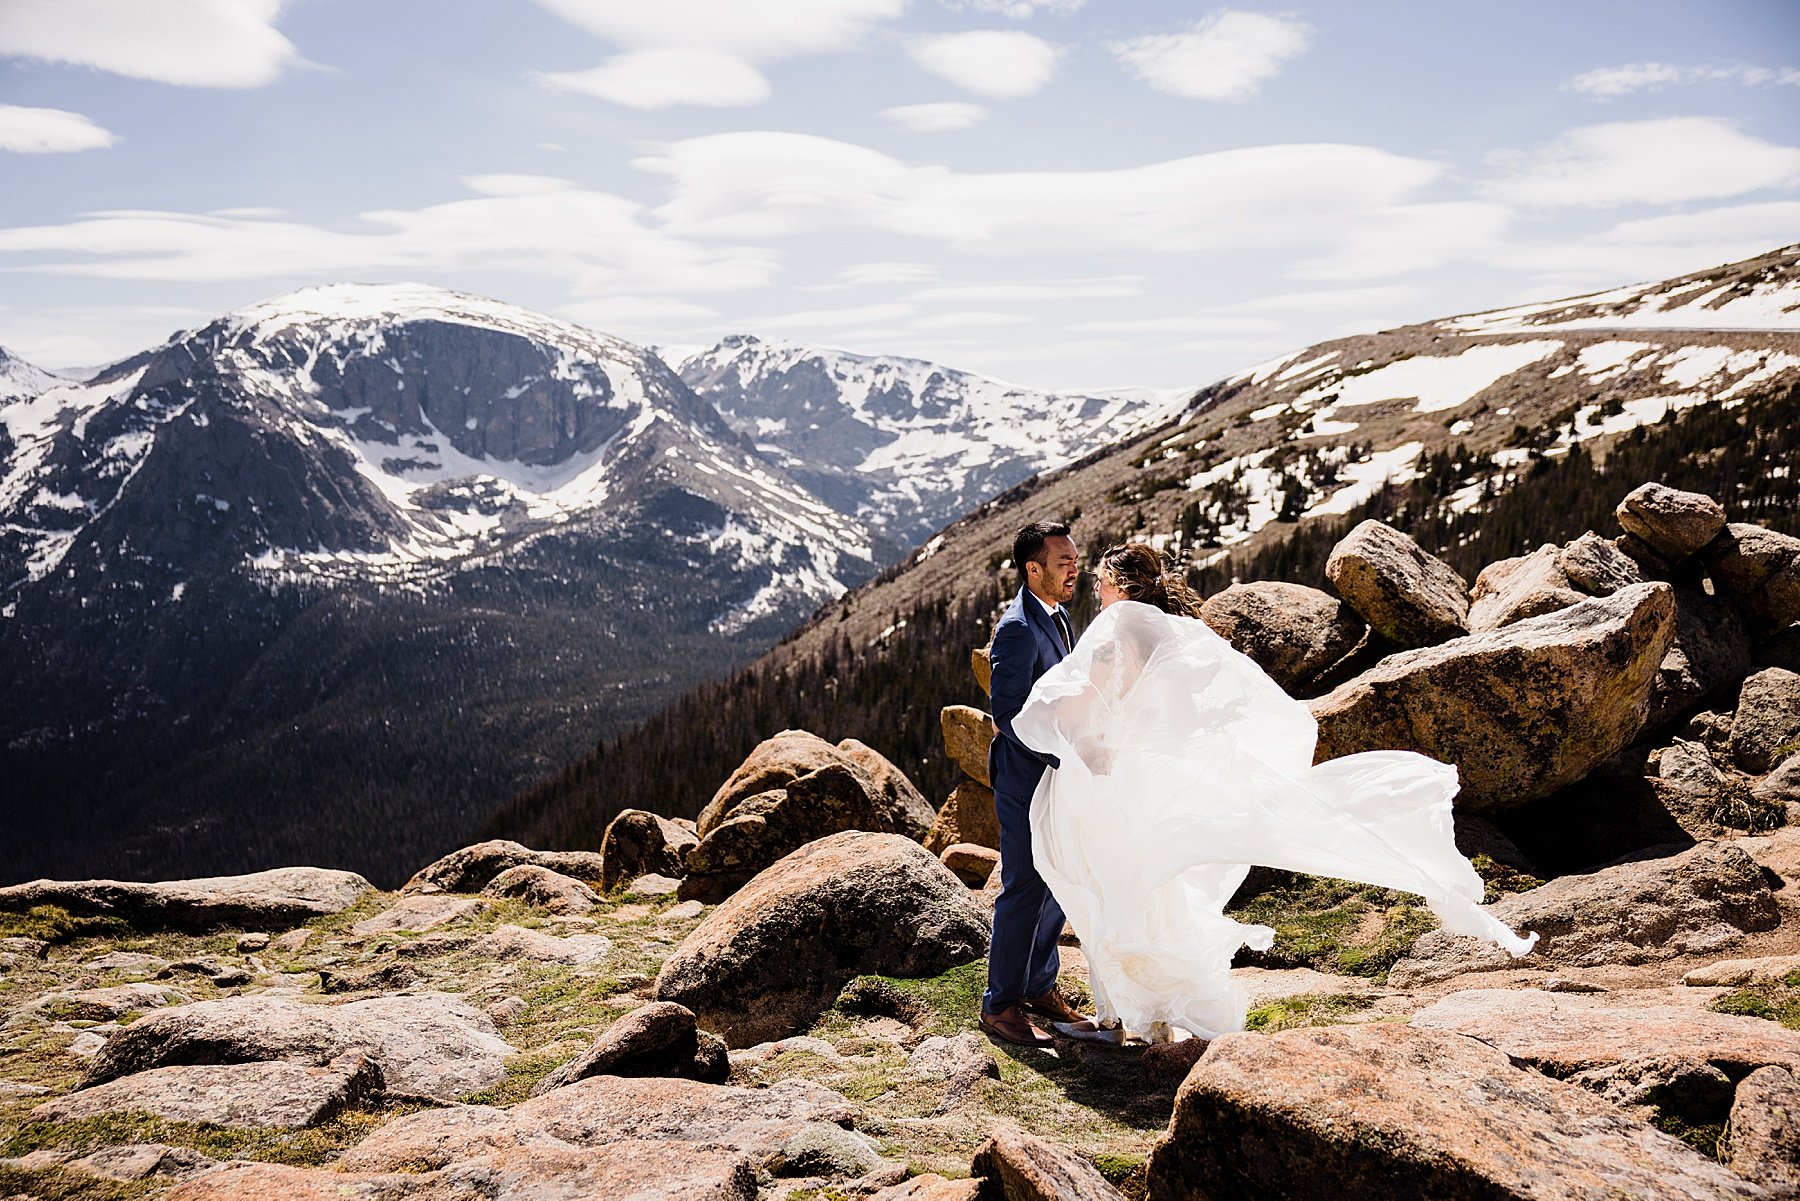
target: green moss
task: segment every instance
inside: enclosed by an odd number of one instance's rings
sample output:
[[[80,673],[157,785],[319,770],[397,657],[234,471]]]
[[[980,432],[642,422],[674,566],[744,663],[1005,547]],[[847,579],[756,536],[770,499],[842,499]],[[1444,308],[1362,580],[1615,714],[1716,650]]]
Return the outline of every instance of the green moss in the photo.
[[[574,1057],[577,1052],[569,1049],[552,1049],[508,1056],[505,1063],[506,1075],[502,1081],[486,1090],[463,1098],[464,1103],[502,1107],[507,1107],[526,1099],[535,1085],[552,1071]]]
[[[34,906],[23,913],[0,913],[0,937],[26,937],[57,946],[82,937],[121,933],[129,928],[122,919],[110,916],[76,916],[60,906]]]
[[[107,1146],[152,1143],[189,1147],[216,1159],[247,1158],[300,1166],[315,1166],[325,1163],[394,1117],[423,1107],[415,1103],[345,1111],[326,1123],[306,1128],[241,1128],[173,1121],[143,1112],[112,1113],[66,1122],[24,1122],[8,1140],[0,1154],[12,1158],[42,1149],[69,1150],[83,1155]]]
[[[876,1007],[876,997],[889,998],[898,1011],[892,1014],[908,1022],[922,1035],[953,1035],[976,1028],[987,977],[986,960],[980,960],[951,969],[937,976],[917,979],[871,976],[852,981],[840,995],[848,998],[849,1012],[856,1012],[855,1006],[868,1003],[867,1012],[888,1012]]]
[[[1495,860],[1484,854],[1476,854],[1470,861],[1485,885],[1483,904],[1492,904],[1506,896],[1525,892],[1542,886],[1546,881]]]
[[[1655,1118],[1653,1123],[1657,1128],[1687,1144],[1710,1159],[1723,1160],[1721,1144],[1725,1134],[1725,1127],[1722,1123],[1690,1124],[1679,1117],[1666,1115]]]
[[[0,1165],[0,1194],[10,1197],[21,1196],[40,1201],[133,1201],[150,1195],[153,1188],[160,1188],[162,1182],[144,1181],[122,1182],[83,1172],[60,1168],[31,1170],[9,1165]]]
[[[1142,1197],[1147,1187],[1147,1156],[1134,1154],[1102,1153],[1093,1156],[1093,1165],[1105,1179],[1129,1198]]]
[[[1707,1007],[1715,1012],[1761,1018],[1777,1022],[1788,1029],[1800,1029],[1800,971],[1790,972],[1784,981],[1752,985],[1721,996]]]
[[[1372,1003],[1370,998],[1349,994],[1312,994],[1284,997],[1251,1009],[1246,1016],[1245,1030],[1269,1033],[1292,1028],[1337,1024],[1340,1017],[1368,1008]]]
[[[1297,875],[1289,882],[1266,890],[1231,911],[1236,920],[1270,926],[1277,932],[1270,951],[1244,954],[1247,961],[1270,967],[1306,967],[1321,971],[1383,979],[1389,967],[1407,952],[1418,937],[1439,924],[1429,911],[1407,894],[1329,878]]]

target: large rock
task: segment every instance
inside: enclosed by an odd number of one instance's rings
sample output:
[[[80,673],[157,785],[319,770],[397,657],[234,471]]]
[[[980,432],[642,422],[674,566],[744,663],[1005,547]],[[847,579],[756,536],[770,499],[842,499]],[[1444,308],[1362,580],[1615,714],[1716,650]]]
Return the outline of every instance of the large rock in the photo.
[[[1454,1032],[1476,1038],[1507,1054],[1512,1060],[1558,1078],[1585,1083],[1604,1081],[1606,1070],[1642,1060],[1683,1059],[1709,1064],[1734,1082],[1769,1064],[1800,1070],[1800,1034],[1767,1020],[1670,1005],[1622,1005],[1606,994],[1549,993],[1533,990],[1477,989],[1454,993],[1415,1014],[1410,1023],[1417,1028]]]
[[[916,840],[921,839],[929,828],[935,815],[935,809],[911,780],[893,762],[871,747],[854,738],[846,738],[837,744],[838,750],[866,771],[875,782],[890,814],[894,830]]]
[[[1501,628],[1518,621],[1566,608],[1585,599],[1560,567],[1560,549],[1553,545],[1546,545],[1529,555],[1498,561],[1482,569],[1470,591],[1471,603],[1467,622],[1470,632],[1482,632]]]
[[[713,912],[675,950],[657,975],[656,997],[685,1005],[732,1046],[746,1046],[794,1034],[809,1027],[849,980],[858,975],[930,976],[986,954],[991,920],[971,901],[967,887],[924,848],[900,835],[847,831],[810,843],[770,867]]]
[[[113,1021],[127,1013],[189,1003],[193,999],[188,994],[165,985],[146,983],[132,983],[102,988],[48,992],[24,1007],[24,1012],[41,1013],[60,1021]]]
[[[1757,782],[1752,790],[1757,798],[1784,804],[1800,804],[1800,752],[1790,755],[1765,777]]]
[[[380,1069],[388,1091],[452,1100],[497,1084],[505,1075],[504,1060],[514,1049],[499,1036],[489,1016],[462,1000],[441,993],[372,998],[340,1005],[310,1004],[264,995],[250,995],[159,1010],[110,1035],[81,1084],[84,1089],[135,1073],[171,1065],[249,1063],[281,1059],[323,1065],[351,1051],[363,1051]]]
[[[1530,891],[1507,897],[1490,907],[1491,914],[1514,929],[1536,931],[1541,937],[1532,955],[1516,961],[1491,944],[1438,930],[1423,935],[1389,973],[1389,982],[1404,989],[1467,973],[1529,967],[1585,967],[1656,962],[1684,955],[1719,953],[1742,941],[1745,933],[1773,929],[1780,921],[1778,905],[1759,866],[1737,846],[1704,843],[1676,856],[1617,864],[1592,874],[1560,877]]]
[[[1467,633],[1469,598],[1466,583],[1456,571],[1395,529],[1373,519],[1362,522],[1332,550],[1325,568],[1326,577],[1343,598],[1380,636],[1399,647],[1427,646]]]
[[[501,961],[527,960],[575,965],[584,965],[603,959],[611,952],[612,942],[607,937],[595,934],[577,934],[558,936],[519,926],[506,924],[474,940],[469,949],[473,954]]]
[[[1771,1066],[1758,1069],[1738,1084],[1728,1121],[1728,1164],[1735,1173],[1767,1188],[1777,1197],[1800,1197],[1800,1080],[1788,1068]]]
[[[924,841],[925,849],[941,854],[951,846],[959,844],[971,844],[999,850],[1000,832],[994,794],[991,788],[971,780],[964,780],[954,788],[936,818]]]
[[[1000,1127],[975,1151],[970,1172],[996,1188],[1007,1201],[1124,1201],[1122,1195],[1087,1160],[1051,1142],[1012,1127]]]
[[[360,936],[403,930],[417,932],[429,931],[478,914],[486,908],[486,903],[473,898],[430,894],[405,895],[392,906],[352,926],[352,933]]]
[[[1717,587],[1766,628],[1778,631],[1800,620],[1800,539],[1749,524],[1733,523],[1707,547],[1702,556]]]
[[[622,1140],[595,1147],[573,1147],[548,1140],[462,1160],[425,1173],[405,1167],[377,1174],[240,1161],[181,1183],[164,1197],[169,1201],[370,1201],[570,1201],[617,1198],[632,1201],[754,1201],[758,1194],[756,1173],[748,1157],[728,1148],[658,1140]]]
[[[1739,692],[1737,707],[1731,726],[1729,749],[1732,760],[1745,771],[1759,775],[1770,771],[1789,756],[1800,752],[1800,674],[1781,668],[1768,668],[1745,679]]]
[[[1665,584],[1634,586],[1498,630],[1392,656],[1308,705],[1319,723],[1319,761],[1364,750],[1408,748],[1457,765],[1462,776],[1458,808],[1477,813],[1502,811],[1572,783],[1634,739],[1644,722],[1656,673],[1675,636],[1674,592]]]
[[[1622,551],[1612,542],[1592,532],[1587,532],[1564,546],[1557,555],[1557,566],[1574,587],[1593,595],[1608,595],[1632,584],[1648,582],[1648,578],[1636,561]]]
[[[1514,1066],[1503,1052],[1465,1036],[1380,1023],[1290,1030],[1271,1035],[1228,1034],[1212,1042],[1177,1094],[1174,1117],[1148,1162],[1148,1196],[1154,1201],[1207,1201],[1227,1197],[1276,1197],[1289,1201],[1383,1201],[1413,1197],[1450,1201],[1581,1201],[1628,1196],[1644,1201],[1758,1196],[1754,1187],[1647,1123],[1636,1121],[1580,1088]]]
[[[383,1078],[373,1059],[353,1050],[322,1066],[280,1061],[223,1065],[159,1067],[86,1088],[36,1107],[30,1116],[37,1121],[67,1121],[126,1111],[148,1112],[169,1120],[243,1127],[298,1127],[315,1125],[381,1091]]]
[[[991,789],[988,762],[989,749],[996,735],[996,728],[992,717],[981,710],[966,705],[951,705],[943,708],[940,715],[940,723],[946,751],[967,777]]]
[[[1671,563],[1677,563],[1702,549],[1726,527],[1725,512],[1718,502],[1702,494],[1674,489],[1662,484],[1652,482],[1641,485],[1626,496],[1615,509],[1621,529],[1645,542]]]
[[[346,910],[374,887],[361,876],[353,872],[307,867],[291,867],[233,876],[150,883],[95,880],[68,882],[41,880],[0,888],[0,911],[22,912],[38,906],[57,906],[79,916],[115,916],[139,927],[163,927],[200,930],[228,926],[251,928],[285,927]]]
[[[969,887],[979,889],[985,886],[987,880],[999,866],[1000,855],[997,850],[975,844],[957,843],[945,849],[940,856],[940,860]]]
[[[491,840],[463,848],[438,859],[414,875],[401,890],[406,893],[429,892],[478,893],[505,870],[524,865],[540,866],[587,883],[598,883],[602,875],[601,853],[585,851],[554,852],[536,851],[510,840]]]
[[[1677,614],[1675,639],[1659,668],[1646,721],[1647,729],[1666,729],[1714,695],[1736,686],[1751,666],[1751,641],[1741,619],[1728,604],[1697,589],[1681,588],[1676,593]]]
[[[581,1054],[548,1074],[530,1091],[535,1096],[592,1076],[671,1076],[722,1084],[731,1070],[723,1043],[697,1029],[694,1013],[682,1006],[668,1002],[651,1002],[619,1018]]]
[[[599,899],[590,887],[578,880],[538,865],[526,864],[509,869],[494,878],[482,891],[484,896],[518,899],[558,914],[579,915],[588,912],[598,904]]]
[[[691,1147],[707,1145],[728,1148],[762,1168],[778,1158],[786,1141],[817,1121],[850,1127],[858,1113],[842,1096],[809,1080],[787,1080],[766,1088],[747,1089],[667,1078],[598,1075],[531,1098],[509,1109],[474,1106],[419,1111],[391,1120],[340,1156],[339,1167],[348,1172],[428,1171],[481,1156],[537,1144],[595,1148],[627,1141],[661,1141]]]
[[[899,833],[914,840],[924,838],[934,816],[915,788],[889,763],[879,778],[865,765],[875,753],[860,745],[854,755],[809,733],[789,729],[761,743],[714,796],[697,821],[700,842],[686,853],[687,878],[683,880],[682,898],[714,902],[725,898],[763,869],[808,842],[847,830]]]
[[[628,809],[621,812],[607,827],[602,842],[602,887],[609,890],[647,874],[679,879],[685,872],[685,854],[699,842],[695,823],[684,819],[670,819],[644,810]]]
[[[1232,585],[1206,599],[1200,613],[1203,621],[1256,663],[1285,689],[1295,691],[1348,656],[1357,646],[1366,629],[1364,621],[1344,602],[1318,589],[1281,581],[1260,581]]]

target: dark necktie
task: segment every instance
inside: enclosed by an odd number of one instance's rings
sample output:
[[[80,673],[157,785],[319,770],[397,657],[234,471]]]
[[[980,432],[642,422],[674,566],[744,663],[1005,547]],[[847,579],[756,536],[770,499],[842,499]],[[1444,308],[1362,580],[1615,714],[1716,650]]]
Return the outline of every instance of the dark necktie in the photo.
[[[1065,653],[1072,652],[1072,636],[1066,615],[1059,607],[1052,614],[1063,640]]]

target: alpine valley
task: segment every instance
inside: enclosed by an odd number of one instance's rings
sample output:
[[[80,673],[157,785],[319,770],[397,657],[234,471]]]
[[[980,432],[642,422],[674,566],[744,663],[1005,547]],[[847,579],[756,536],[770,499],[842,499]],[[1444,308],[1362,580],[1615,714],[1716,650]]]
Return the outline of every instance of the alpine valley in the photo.
[[[421,286],[330,285],[250,306],[81,380],[54,376],[0,352],[0,757],[10,819],[0,878],[205,875],[300,862],[332,864],[390,882],[469,836],[499,802],[703,682],[755,657],[814,611],[895,560],[921,537],[997,491],[1166,418],[1186,400],[1141,390],[1091,398],[1027,392],[927,364],[734,339],[689,358],[681,376],[644,348],[492,300]]]

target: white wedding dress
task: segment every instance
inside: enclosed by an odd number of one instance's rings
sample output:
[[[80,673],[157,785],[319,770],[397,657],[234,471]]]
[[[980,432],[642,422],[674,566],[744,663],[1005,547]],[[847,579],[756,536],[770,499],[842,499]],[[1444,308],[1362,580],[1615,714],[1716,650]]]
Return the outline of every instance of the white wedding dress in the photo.
[[[1038,785],[1030,813],[1035,863],[1079,936],[1090,967],[1099,1022],[1145,1033],[1158,1021],[1205,1038],[1243,1027],[1247,998],[1228,971],[1239,946],[1267,949],[1275,932],[1235,922],[1223,910],[1253,864],[1357,881],[1421,895],[1447,930],[1493,940],[1517,957],[1529,952],[1537,937],[1522,938],[1480,908],[1484,884],[1453,842],[1452,799],[1459,787],[1455,767],[1406,750],[1364,752],[1313,765],[1317,726],[1307,708],[1200,620],[1170,615],[1146,604],[1121,600],[1104,609],[1067,658],[1040,678],[1012,727],[1023,742],[1061,761]]]

